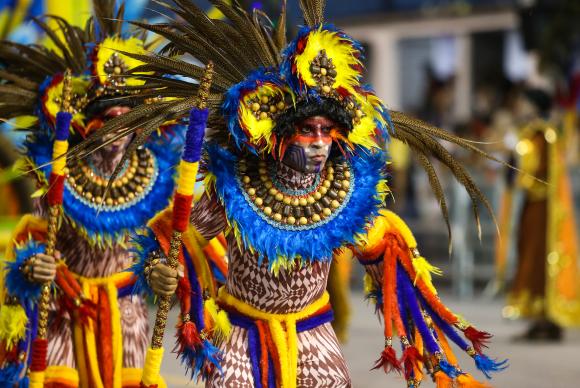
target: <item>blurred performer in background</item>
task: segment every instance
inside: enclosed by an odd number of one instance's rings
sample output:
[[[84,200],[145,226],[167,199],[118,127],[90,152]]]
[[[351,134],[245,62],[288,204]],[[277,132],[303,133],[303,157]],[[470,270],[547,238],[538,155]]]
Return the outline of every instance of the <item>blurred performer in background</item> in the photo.
[[[143,90],[153,86],[156,95],[176,98],[137,107],[124,116],[109,121],[96,136],[126,135],[122,128],[142,128],[128,150],[137,149],[161,121],[189,116],[189,127],[181,163],[180,180],[195,179],[198,162],[202,165],[208,188],[188,217],[193,194],[177,191],[174,204],[187,203],[186,212],[175,211],[173,222],[177,236],[193,236],[183,243],[202,245],[222,231],[227,231],[229,268],[225,286],[218,290],[203,280],[204,262],[196,257],[183,257],[184,277],[169,276],[162,257],[178,255],[180,243],[169,250],[168,238],[154,222],[143,237],[140,262],[134,267],[136,274],[158,294],[168,296],[176,292],[182,306],[178,335],[180,357],[195,378],[205,378],[210,387],[350,387],[351,383],[346,364],[330,322],[333,316],[326,289],[330,263],[338,253],[349,249],[365,267],[369,294],[384,318],[384,338],[379,339],[376,368],[403,373],[409,387],[417,387],[428,374],[443,388],[456,384],[469,388],[482,385],[461,370],[447,339],[464,350],[487,377],[506,365],[482,354],[482,346],[491,336],[474,328],[447,309],[438,298],[429,278],[432,268],[420,254],[412,233],[399,217],[385,209],[387,148],[389,135],[408,143],[428,172],[430,182],[446,215],[445,199],[431,160],[437,157],[467,189],[477,210],[479,200],[489,205],[463,166],[438,142],[443,139],[485,155],[469,143],[442,130],[397,112],[389,112],[368,85],[363,85],[362,46],[338,28],[323,22],[324,0],[300,0],[305,23],[291,43],[286,41],[285,12],[275,26],[260,10],[251,15],[235,2],[214,1],[228,20],[212,20],[191,1],[177,0],[166,7],[181,18],[164,25],[142,25],[165,36],[170,42],[159,55],[140,56],[150,70],[183,76],[178,80],[148,76]],[[198,82],[207,69],[185,61],[190,56],[215,65],[212,86],[206,98],[211,111],[197,106]],[[100,146],[89,138],[69,154],[82,155]],[[158,368],[162,347],[149,348],[152,371]],[[145,371],[144,387],[156,387],[156,379]],[[398,358],[396,342],[400,342],[402,353]],[[209,137],[202,148],[206,126]]]
[[[530,327],[519,339],[524,340],[561,340],[563,326],[580,326],[580,287],[578,267],[578,251],[573,199],[565,156],[567,143],[559,128],[548,121],[552,104],[551,97],[540,89],[531,89],[524,93],[526,98],[520,102],[519,117],[526,116],[527,123],[521,130],[516,152],[520,159],[519,165],[523,172],[518,181],[524,195],[517,239],[517,269],[505,312],[507,316],[515,318],[524,317],[532,320]],[[533,176],[548,183],[539,182]]]
[[[138,387],[148,341],[146,305],[142,299],[129,296],[135,280],[129,272],[122,272],[132,264],[128,234],[141,227],[159,211],[167,206],[174,187],[172,168],[180,157],[172,139],[179,137],[182,128],[177,125],[164,126],[124,162],[105,200],[105,187],[110,175],[118,165],[132,136],[124,137],[111,142],[106,138],[98,139],[103,145],[87,159],[68,160],[63,195],[63,221],[57,236],[55,256],[45,255],[47,202],[45,196],[50,172],[57,113],[60,109],[63,92],[63,71],[72,70],[72,130],[69,142],[74,144],[91,135],[109,120],[129,112],[138,101],[118,88],[139,85],[142,81],[120,76],[125,71],[142,63],[116,51],[144,54],[148,48],[140,37],[121,35],[122,11],[115,12],[114,1],[94,1],[95,14],[84,30],[70,25],[59,17],[47,17],[54,29],[38,19],[38,24],[52,40],[53,49],[4,41],[0,43],[1,78],[0,117],[37,116],[25,145],[26,171],[32,171],[38,187],[33,214],[24,216],[17,228],[4,267],[4,286],[1,290],[0,351],[0,386],[7,387],[25,380],[27,366],[31,361],[30,342],[35,336],[37,317],[36,304],[42,283],[54,280],[58,286],[50,307],[48,333],[48,351],[45,387]]]

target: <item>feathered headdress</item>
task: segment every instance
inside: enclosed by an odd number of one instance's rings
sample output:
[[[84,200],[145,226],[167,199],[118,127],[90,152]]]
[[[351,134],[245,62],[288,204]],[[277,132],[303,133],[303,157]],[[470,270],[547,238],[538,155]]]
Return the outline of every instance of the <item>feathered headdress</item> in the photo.
[[[121,31],[124,6],[122,5],[116,10],[114,0],[94,1],[95,15],[89,19],[84,29],[71,25],[64,19],[53,15],[40,19],[35,17],[34,21],[50,40],[52,48],[36,44],[25,45],[7,41],[0,41],[0,62],[2,66],[0,73],[0,117],[4,120],[22,116],[36,116],[40,122],[27,129],[36,129],[51,130],[54,126],[57,113],[61,104],[64,71],[68,69],[73,73],[71,107],[73,115],[73,127],[77,133],[84,137],[88,131],[86,119],[92,105],[104,98],[125,95],[126,91],[121,92],[119,88],[127,86],[143,85],[144,81],[122,75],[128,70],[143,63],[125,55],[119,54],[119,50],[141,54],[146,53],[147,49],[142,39],[137,37],[124,37]]]
[[[173,0],[173,5],[162,3],[165,8],[179,17],[168,23],[157,24],[133,23],[170,41],[160,53],[139,54],[122,51],[120,53],[143,63],[127,73],[144,81],[142,86],[127,86],[121,89],[139,92],[141,98],[167,98],[150,104],[137,107],[127,114],[111,120],[102,130],[88,137],[86,141],[71,150],[70,157],[80,157],[93,149],[105,133],[115,133],[110,142],[141,129],[130,146],[127,155],[141,145],[160,124],[168,120],[185,117],[196,101],[197,83],[205,68],[185,59],[192,56],[204,64],[211,60],[215,65],[214,81],[207,101],[212,113],[209,119],[210,136],[221,144],[240,152],[251,152],[263,157],[269,155],[275,157],[286,134],[283,123],[302,106],[314,102],[331,107],[338,115],[347,132],[337,134],[335,141],[347,152],[385,152],[385,144],[389,136],[399,139],[409,145],[427,172],[431,186],[440,204],[444,217],[448,222],[447,207],[442,187],[432,163],[436,159],[447,167],[471,196],[476,219],[480,202],[491,211],[490,205],[465,168],[440,144],[440,140],[448,141],[488,158],[495,159],[469,142],[402,113],[388,110],[370,88],[362,83],[363,67],[363,49],[359,43],[339,29],[324,23],[323,16],[324,0],[301,0],[300,4],[306,24],[291,43],[286,43],[285,0],[276,26],[260,9],[248,14],[237,1],[210,0],[212,4],[224,14],[227,20],[210,19],[203,10],[186,0]],[[138,76],[144,72],[150,72],[146,77]]]

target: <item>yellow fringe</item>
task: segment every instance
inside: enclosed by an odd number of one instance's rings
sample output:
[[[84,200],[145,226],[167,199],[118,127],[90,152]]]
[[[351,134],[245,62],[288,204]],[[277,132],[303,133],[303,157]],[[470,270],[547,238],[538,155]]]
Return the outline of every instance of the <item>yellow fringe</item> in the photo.
[[[29,377],[29,388],[44,388],[45,372],[43,371],[41,372],[30,372]]]
[[[443,372],[439,371],[435,373],[435,379],[436,387],[439,388],[453,388],[454,384],[452,379]]]
[[[226,312],[222,310],[220,311],[218,307],[213,298],[210,298],[205,301],[204,306],[206,311],[210,317],[214,324],[214,337],[218,343],[219,342],[228,338],[231,331],[231,325],[228,317]]]
[[[112,343],[114,372],[113,373],[113,388],[122,388],[122,380],[123,358],[123,347],[121,321],[121,315],[118,302],[118,290],[116,286],[112,281],[107,286],[107,295],[109,300],[111,315],[111,328],[112,334],[111,339]]]
[[[55,140],[53,144],[53,157],[52,172],[58,175],[62,175],[66,166],[66,158],[62,157],[68,150],[68,141],[64,140]]]
[[[412,262],[416,273],[416,276],[414,280],[415,285],[418,279],[422,279],[431,291],[435,294],[437,294],[436,290],[432,283],[432,273],[440,277],[443,273],[438,267],[434,266],[427,261],[424,257],[415,257]]]
[[[181,159],[179,166],[179,177],[177,183],[177,192],[182,195],[189,196],[193,196],[197,177],[199,162],[188,162]]]
[[[458,388],[489,388],[490,386],[486,384],[482,383],[478,381],[469,374],[460,374],[456,379],[456,380],[458,384]]]
[[[48,366],[45,372],[45,382],[48,386],[51,383],[57,383],[63,385],[69,386],[71,388],[75,388],[79,386],[79,375],[76,369],[65,366]]]
[[[145,363],[143,371],[142,381],[145,386],[148,386],[157,384],[161,381],[160,374],[160,370],[163,357],[164,349],[160,348],[156,349],[148,348],[146,355]]]
[[[122,387],[131,387],[138,386],[142,380],[143,370],[139,368],[123,368],[122,373]],[[167,388],[167,384],[161,376],[159,376],[158,384],[158,388]]]
[[[94,328],[94,322],[89,319],[87,323],[84,327],[84,331],[85,337],[83,342],[87,356],[88,366],[88,370],[92,371],[93,376],[94,388],[104,388],[100,372],[96,346],[96,340]],[[92,287],[87,282],[82,284],[83,293],[86,297],[96,302],[98,301],[98,290],[96,287]]]
[[[2,305],[0,308],[0,339],[5,341],[7,350],[11,350],[14,345],[20,340],[24,338],[26,333],[26,327],[28,320],[25,310],[19,305]]]
[[[282,385],[285,388],[296,388],[297,378],[298,354],[298,349],[296,327],[296,322],[312,315],[323,307],[329,303],[329,296],[326,291],[322,297],[304,309],[296,313],[284,314],[275,314],[262,311],[242,301],[227,293],[226,289],[223,286],[219,291],[219,297],[222,302],[233,307],[242,314],[254,319],[267,321],[280,359],[280,365]],[[283,322],[286,329],[284,331]]]

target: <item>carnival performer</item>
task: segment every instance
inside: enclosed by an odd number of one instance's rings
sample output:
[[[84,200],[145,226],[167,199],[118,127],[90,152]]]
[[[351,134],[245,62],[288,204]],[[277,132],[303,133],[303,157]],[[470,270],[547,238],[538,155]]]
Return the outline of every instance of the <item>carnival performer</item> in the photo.
[[[32,171],[39,190],[36,194],[34,214],[24,216],[14,234],[14,242],[4,264],[4,286],[1,290],[0,349],[0,385],[6,387],[26,383],[28,376],[27,367],[35,362],[35,354],[30,348],[40,318],[36,307],[42,283],[56,281],[48,318],[46,370],[42,371],[45,387],[138,387],[148,342],[148,324],[145,300],[130,295],[136,279],[127,269],[132,263],[130,235],[167,206],[174,188],[173,168],[179,159],[179,143],[184,131],[179,123],[161,123],[156,133],[119,165],[133,134],[109,141],[104,137],[98,150],[85,159],[67,160],[62,198],[63,217],[56,239],[56,255],[45,254],[47,199],[43,194],[50,187],[48,179],[51,172],[52,151],[59,125],[58,115],[63,97],[63,74],[67,69],[73,72],[70,101],[72,120],[70,140],[73,145],[90,136],[112,118],[124,115],[141,101],[119,88],[144,84],[138,79],[120,76],[129,68],[144,64],[120,52],[144,53],[149,49],[140,36],[122,34],[122,6],[117,13],[114,1],[94,1],[95,13],[84,30],[70,25],[63,19],[53,16],[36,22],[51,40],[53,49],[4,41],[0,43],[1,78],[0,117],[36,116],[37,120],[30,128],[25,150],[26,170]],[[122,170],[106,195],[106,185],[116,166]],[[173,271],[166,271],[165,276],[177,276]]]
[[[213,20],[189,1],[177,0],[167,6],[180,20],[162,25],[137,24],[170,40],[162,55],[127,55],[148,63],[146,69],[181,76],[179,82],[154,76],[145,83],[159,96],[177,98],[135,108],[125,116],[109,121],[94,138],[123,132],[120,128],[142,128],[141,135],[130,144],[129,151],[136,149],[159,122],[189,115],[189,127],[181,163],[180,182],[194,178],[200,162],[207,189],[184,222],[190,208],[179,206],[167,228],[156,219],[141,239],[140,261],[134,268],[141,282],[165,297],[176,291],[182,308],[177,347],[182,360],[194,378],[206,379],[206,386],[305,387],[351,387],[347,366],[331,326],[332,312],[326,288],[331,260],[345,250],[350,250],[366,268],[366,287],[383,319],[385,337],[376,344],[379,357],[374,368],[403,373],[409,387],[416,387],[428,374],[441,386],[478,387],[482,385],[458,366],[450,341],[469,354],[486,377],[505,367],[505,361],[497,362],[481,353],[490,335],[477,330],[442,305],[430,281],[430,271],[435,270],[420,254],[413,236],[401,218],[385,209],[385,197],[388,193],[385,149],[390,136],[403,140],[410,146],[428,172],[431,183],[446,216],[445,198],[430,159],[439,159],[468,190],[477,213],[478,202],[488,204],[464,168],[438,143],[441,138],[484,155],[469,143],[439,129],[397,112],[389,112],[369,86],[363,84],[362,46],[340,30],[323,22],[324,0],[300,1],[306,24],[287,45],[284,11],[275,27],[260,10],[251,15],[236,4],[212,1],[228,20]],[[229,267],[225,286],[218,289],[204,279],[205,261],[195,256],[179,255],[179,238],[200,249],[221,231],[226,231]],[[209,109],[198,108],[198,83],[189,79],[203,79],[206,70],[175,55],[190,55],[205,63],[214,62],[213,84],[207,97]],[[150,348],[142,386],[156,387],[156,371],[163,353],[157,346]],[[182,278],[168,277],[163,258],[177,255],[185,270]],[[70,151],[71,158],[99,147],[91,138]],[[191,202],[191,193],[177,189],[174,205]],[[157,315],[156,334],[163,333],[166,317]],[[397,336],[402,347],[400,358],[395,349]],[[202,155],[202,138],[208,128]]]
[[[531,319],[530,328],[517,340],[529,340],[559,341],[562,337],[562,327],[580,326],[580,288],[578,284],[579,275],[577,261],[578,251],[572,191],[565,158],[566,144],[564,133],[548,120],[552,109],[552,100],[549,94],[539,89],[528,89],[521,98],[520,104],[527,113],[525,123],[520,131],[520,139],[515,148],[522,173],[516,182],[523,193],[523,202],[519,221],[517,239],[517,267],[504,313],[509,318]],[[537,177],[541,182],[530,178]]]

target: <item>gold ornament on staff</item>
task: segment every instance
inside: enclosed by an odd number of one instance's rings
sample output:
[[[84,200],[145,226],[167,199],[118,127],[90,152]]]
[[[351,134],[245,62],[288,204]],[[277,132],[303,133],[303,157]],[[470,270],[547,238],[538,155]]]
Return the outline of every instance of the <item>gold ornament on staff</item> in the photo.
[[[187,225],[181,222],[176,223],[179,214],[179,220],[188,222],[192,202],[195,179],[184,179],[188,177],[196,177],[200,160],[187,160],[184,153],[179,166],[179,176],[175,196],[179,195],[183,198],[187,198],[187,202],[180,202],[182,212],[177,210],[177,201],[174,201],[173,215],[174,229],[171,238],[167,261],[167,265],[173,269],[177,269],[179,263],[178,259],[182,244],[182,235],[184,226],[175,227],[176,224]],[[157,387],[159,383],[159,376],[163,355],[163,339],[172,297],[163,295],[159,300],[151,344],[147,352],[145,362],[141,384],[142,387]],[[199,86],[195,107],[200,110],[206,109],[213,76],[213,62],[208,62]],[[198,145],[201,147],[202,136]],[[192,130],[191,122],[188,131]]]

